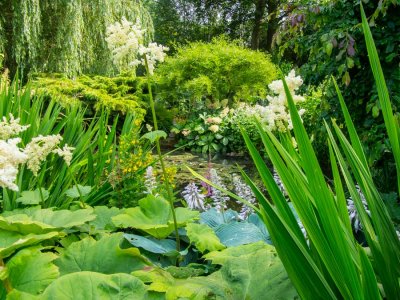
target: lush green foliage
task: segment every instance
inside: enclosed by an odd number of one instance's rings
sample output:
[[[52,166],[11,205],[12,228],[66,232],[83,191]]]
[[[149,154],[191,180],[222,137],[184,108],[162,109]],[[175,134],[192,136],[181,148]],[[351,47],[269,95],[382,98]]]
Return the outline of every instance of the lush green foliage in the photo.
[[[298,145],[298,151],[281,136],[282,143],[270,132],[265,132],[259,124],[260,134],[268,154],[281,178],[290,199],[296,209],[306,233],[304,235],[284,196],[275,182],[271,173],[245,131],[242,132],[247,145],[272,202],[268,200],[246,174],[243,174],[247,182],[252,188],[261,206],[260,215],[267,226],[273,242],[288,273],[302,298],[345,299],[366,299],[397,298],[400,290],[399,282],[400,242],[381,196],[373,181],[361,143],[339,89],[338,94],[350,139],[347,138],[337,124],[333,121],[333,132],[329,124],[325,125],[329,135],[329,148],[333,177],[333,189],[327,184],[309,139],[296,108],[288,87],[285,82],[285,89],[294,126],[294,132]],[[388,135],[397,161],[399,148],[399,126],[392,111],[388,93],[375,47],[365,15],[362,10],[363,25],[368,53],[378,89],[379,99],[384,115]],[[369,249],[364,248],[356,242],[349,222],[344,193],[347,188],[354,200],[363,227]],[[370,216],[368,215],[355,186],[356,181],[364,194],[370,210]]]
[[[180,268],[166,264],[165,268],[162,263],[176,251],[174,246],[167,252],[163,252],[162,248],[168,248],[169,243],[174,241],[170,238],[158,240],[142,236],[115,232],[116,228],[113,223],[117,221],[129,211],[101,207],[87,208],[74,211],[64,210],[56,211],[34,207],[29,209],[17,210],[0,215],[0,232],[3,237],[0,242],[0,264],[1,270],[0,299],[22,299],[86,299],[90,297],[117,299],[123,298],[146,299],[151,296],[160,299],[180,299],[186,297],[201,299],[212,297],[216,299],[234,299],[248,297],[258,299],[262,295],[279,296],[283,299],[293,299],[297,295],[273,247],[262,242],[244,246],[232,247],[221,251],[217,250],[223,248],[215,234],[214,238],[217,247],[210,244],[199,244],[200,250],[207,253],[203,258],[211,262],[207,268],[195,263],[203,261],[200,257],[194,256],[196,249],[191,247],[179,254],[188,257]],[[196,246],[200,241],[205,243],[204,235],[213,235],[212,229],[205,225],[188,223],[188,237]],[[264,272],[264,265],[269,265],[270,272]],[[137,244],[136,240],[140,242],[140,249],[132,246]],[[151,199],[157,201],[166,201],[161,199]],[[160,225],[154,225],[155,230]],[[260,271],[254,272],[254,268]]]
[[[223,107],[218,109],[207,109],[201,110],[194,114],[188,120],[182,121],[182,124],[178,123],[172,128],[172,132],[176,133],[180,139],[176,146],[193,151],[197,153],[203,153],[207,154],[212,153],[243,153],[246,149],[244,142],[240,135],[240,131],[239,127],[242,126],[253,137],[255,142],[258,137],[256,126],[253,118],[241,112],[241,108],[235,109],[229,109],[229,107]]]
[[[374,82],[371,70],[368,66],[368,58],[362,32],[359,5],[360,1],[347,0],[343,1],[331,1],[323,3],[319,1],[302,1],[292,11],[276,39],[278,44],[277,49],[281,57],[297,64],[306,83],[316,85],[324,84],[325,88],[322,100],[321,115],[316,123],[317,129],[323,127],[323,120],[329,118],[336,118],[342,121],[342,117],[334,86],[329,80],[331,75],[335,77],[343,93],[347,105],[353,116],[356,127],[368,155],[368,161],[379,186],[386,191],[393,191],[389,183],[394,174],[394,165],[382,116],[382,109],[379,102]],[[400,95],[398,87],[400,83],[400,71],[398,67],[400,60],[400,35],[398,29],[400,22],[400,1],[390,1],[363,1],[371,29],[381,61],[393,107],[397,115],[400,104]],[[326,132],[314,132],[319,135],[318,140],[326,141]],[[327,144],[321,145],[321,149],[327,149]]]
[[[31,84],[37,94],[45,98],[59,103],[65,107],[72,106],[78,103],[82,103],[83,107],[87,107],[86,113],[92,116],[98,111],[105,110],[122,113],[133,113],[139,117],[145,115],[146,100],[148,96],[146,93],[145,82],[142,77],[133,77],[129,75],[113,77],[91,76],[83,75],[71,80],[62,74],[33,74]]]
[[[104,39],[107,26],[119,20],[124,16],[132,20],[139,19],[146,30],[150,39],[152,32],[152,21],[150,15],[140,1],[131,1],[121,0],[113,1],[103,0],[94,2],[90,0],[78,1],[61,1],[35,0],[17,1],[7,0],[0,3],[1,16],[0,21],[0,53],[6,53],[5,67],[10,68],[13,77],[19,65],[25,76],[30,70],[42,72],[62,72],[70,76],[82,73],[110,74],[114,72],[111,54]]]
[[[42,205],[46,207],[68,207],[72,201],[78,200],[93,204],[105,201],[104,197],[112,197],[113,189],[107,177],[116,167],[115,159],[118,142],[116,136],[118,117],[111,121],[109,114],[103,111],[91,119],[85,119],[85,110],[75,106],[65,108],[54,102],[48,102],[42,97],[31,97],[31,88],[19,89],[18,83],[14,82],[11,86],[3,82],[0,93],[0,115],[8,117],[10,113],[19,118],[22,124],[30,124],[29,128],[22,134],[22,141],[25,145],[34,137],[41,135],[62,134],[64,143],[74,147],[73,158],[69,167],[58,157],[52,154],[43,164],[38,176],[33,176],[27,168],[21,168],[17,184],[21,192],[14,192],[3,189],[2,207],[5,211],[18,207],[18,202],[27,203],[24,199],[23,191],[33,191],[41,187],[49,192],[46,200]],[[125,118],[121,133],[138,132],[141,120],[130,115]],[[75,192],[75,196],[69,192],[70,187],[77,186],[78,182],[82,186],[92,186],[88,194],[76,196],[82,192],[82,188]],[[32,204],[37,204],[35,199],[31,199]],[[108,122],[112,122],[110,128]]]
[[[276,78],[276,68],[271,62],[268,56],[260,52],[251,51],[236,43],[229,42],[224,38],[215,39],[210,43],[197,42],[178,49],[177,54],[173,57],[167,58],[165,63],[158,69],[158,98],[168,107],[178,108],[179,114],[183,115],[207,104],[219,106],[219,102],[226,101],[233,103],[241,100],[244,101],[253,102],[265,96],[268,83]]]

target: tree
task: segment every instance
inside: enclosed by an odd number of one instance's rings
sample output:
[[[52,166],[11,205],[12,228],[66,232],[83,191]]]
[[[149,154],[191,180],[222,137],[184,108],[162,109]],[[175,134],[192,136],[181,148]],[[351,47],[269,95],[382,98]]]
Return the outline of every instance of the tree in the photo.
[[[108,25],[120,20],[123,16],[134,22],[138,19],[148,34],[147,39],[152,36],[153,29],[151,17],[141,1],[119,0],[112,1],[104,0],[26,0],[22,1],[16,0],[2,0],[0,4],[0,53],[4,53],[4,64],[14,75],[18,67],[25,74],[31,71],[50,72],[61,72],[72,76],[83,73],[112,74],[114,70],[112,64],[111,53],[108,49],[105,40],[105,32]]]
[[[155,36],[157,41],[166,44],[170,47],[177,43],[182,44],[193,41],[210,41],[215,37],[223,34],[233,39],[241,39],[255,50],[260,49],[271,51],[272,47],[272,41],[278,28],[283,16],[281,12],[283,5],[288,1],[266,0],[188,0],[184,1],[180,0],[154,0],[148,2],[153,18],[156,30]]]

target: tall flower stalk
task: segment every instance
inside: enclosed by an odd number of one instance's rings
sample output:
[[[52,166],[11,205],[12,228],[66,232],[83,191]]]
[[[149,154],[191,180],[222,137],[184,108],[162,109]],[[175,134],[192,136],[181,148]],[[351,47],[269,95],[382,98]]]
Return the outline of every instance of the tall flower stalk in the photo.
[[[170,204],[174,224],[174,228],[176,239],[177,251],[180,251],[180,240],[178,230],[177,220],[174,205],[172,188],[167,175],[165,164],[161,151],[161,146],[158,138],[156,141],[156,146],[157,152],[161,166],[164,177],[165,186],[167,191],[168,200]],[[145,65],[146,70],[147,82],[149,94],[150,104],[152,115],[154,127],[155,131],[158,131],[158,124],[155,110],[155,106],[152,92],[151,81],[151,75],[148,62],[147,55],[144,55]]]
[[[138,22],[134,24],[123,17],[122,21],[109,26],[107,30],[107,36],[106,40],[110,49],[113,54],[115,63],[121,71],[125,68],[134,68],[139,65],[143,65],[146,71],[147,83],[149,94],[149,98],[153,121],[154,129],[157,133],[158,129],[158,124],[155,110],[155,106],[152,92],[151,79],[157,62],[163,62],[168,48],[154,43],[149,43],[146,47],[144,44],[143,30]],[[165,163],[162,156],[159,138],[155,141],[158,155],[164,177],[168,200],[170,204],[173,219],[177,245],[177,250],[180,251],[180,241],[178,231],[178,227],[174,205],[172,188],[167,175]]]

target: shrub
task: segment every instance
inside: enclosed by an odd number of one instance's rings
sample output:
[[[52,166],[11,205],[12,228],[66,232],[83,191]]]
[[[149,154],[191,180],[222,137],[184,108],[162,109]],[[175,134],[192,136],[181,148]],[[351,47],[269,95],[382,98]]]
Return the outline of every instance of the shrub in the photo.
[[[62,74],[46,74],[42,73],[33,75],[32,84],[36,91],[36,93],[44,96],[59,103],[65,107],[78,103],[82,103],[87,106],[87,112],[92,115],[98,110],[105,109],[113,112],[130,113],[134,113],[138,116],[144,116],[145,112],[144,108],[145,106],[143,99],[147,97],[144,85],[145,81],[140,77],[134,77],[127,75],[123,75],[113,78],[98,76],[89,76],[83,75],[71,80]]]
[[[165,63],[158,69],[158,97],[170,107],[174,106],[179,108],[182,114],[195,108],[198,104],[202,105],[206,102],[216,105],[223,100],[228,100],[229,104],[239,101],[253,101],[265,97],[267,85],[276,77],[276,67],[266,54],[246,49],[237,42],[230,42],[223,38],[217,38],[210,43],[198,42],[192,43],[179,49],[174,57],[167,58]]]

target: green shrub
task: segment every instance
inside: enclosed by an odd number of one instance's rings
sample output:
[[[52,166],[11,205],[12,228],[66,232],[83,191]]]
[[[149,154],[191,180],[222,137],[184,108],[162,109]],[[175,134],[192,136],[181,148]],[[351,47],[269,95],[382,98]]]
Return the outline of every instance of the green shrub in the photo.
[[[145,81],[140,77],[134,77],[127,75],[112,78],[99,76],[89,76],[83,75],[71,80],[62,74],[43,74],[35,74],[32,79],[32,86],[36,89],[36,93],[46,97],[59,103],[65,107],[78,103],[82,103],[87,106],[88,114],[94,114],[95,111],[105,109],[112,112],[130,113],[134,113],[138,116],[144,116],[145,112],[145,101],[142,99],[146,97],[144,86]]]
[[[255,101],[261,98],[265,97],[268,84],[277,77],[276,68],[266,54],[246,49],[237,42],[230,42],[223,38],[218,38],[209,43],[198,42],[192,43],[185,47],[179,48],[175,56],[167,58],[165,63],[161,65],[157,73],[158,93],[158,98],[165,102],[169,107],[178,107],[181,115],[207,102],[212,104],[228,99],[229,104],[239,101]]]

